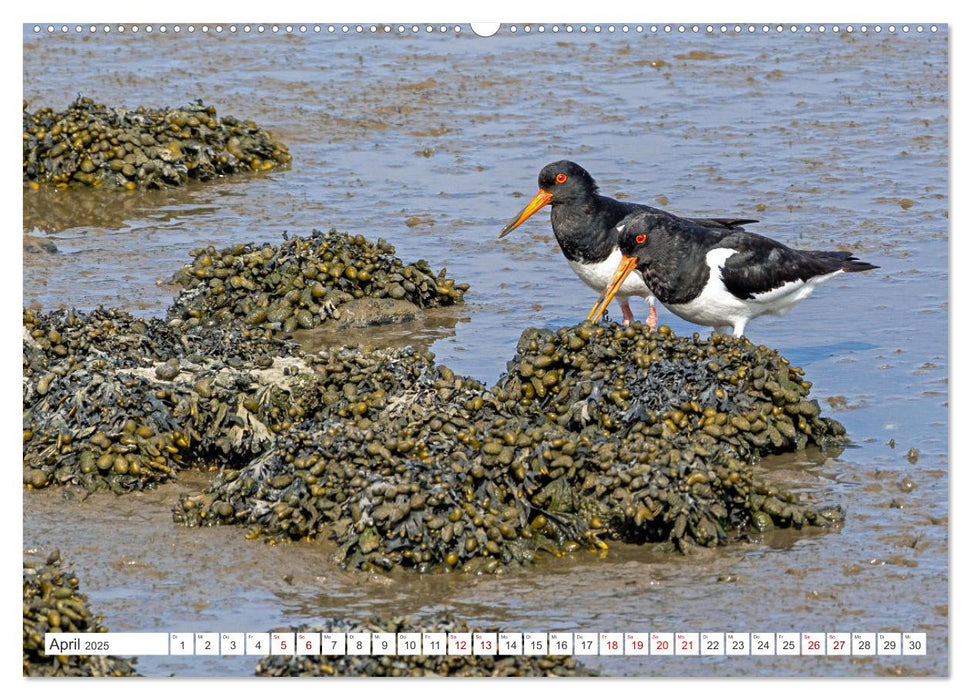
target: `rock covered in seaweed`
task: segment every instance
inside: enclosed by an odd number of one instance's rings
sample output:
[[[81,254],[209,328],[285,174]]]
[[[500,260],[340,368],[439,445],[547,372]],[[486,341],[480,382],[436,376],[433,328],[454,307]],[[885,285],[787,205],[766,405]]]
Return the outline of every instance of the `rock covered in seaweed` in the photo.
[[[407,677],[441,676],[456,677],[592,676],[597,674],[586,668],[573,657],[548,655],[542,656],[518,655],[514,656],[460,655],[348,655],[337,656],[303,655],[284,656],[276,655],[263,657],[256,667],[256,676],[289,676],[318,677],[322,676]],[[471,633],[497,631],[471,627],[448,613],[423,617],[416,623],[405,617],[382,618],[373,616],[363,623],[342,619],[329,620],[326,625],[302,629],[298,631],[391,633],[426,632],[444,632]]]
[[[266,381],[259,383],[249,372],[262,372],[288,358],[295,348],[292,342],[268,339],[241,328],[201,328],[182,334],[156,319],[146,321],[116,310],[98,309],[92,312],[56,311],[46,313],[24,310],[23,451],[24,483],[31,488],[70,484],[89,490],[107,488],[121,493],[167,480],[184,465],[205,459],[210,452],[230,455],[229,443],[250,446],[255,454],[266,442],[264,423],[252,420],[251,408],[262,412],[270,426],[282,420],[281,408],[272,402],[281,398]]]
[[[144,321],[119,311],[24,313],[24,481],[30,489],[61,483],[124,492],[162,482],[189,464],[222,467],[206,491],[182,497],[173,517],[186,525],[235,524],[249,528],[249,536],[277,540],[331,536],[345,565],[366,569],[462,570],[487,573],[530,562],[540,553],[604,547],[610,540],[659,543],[682,550],[731,542],[760,527],[834,524],[843,519],[839,509],[821,508],[754,479],[751,464],[759,455],[841,443],[843,426],[822,416],[801,373],[773,350],[723,335],[679,337],[663,326],[656,334],[641,326],[592,325],[524,331],[506,373],[491,390],[436,363],[430,354],[410,348],[377,351],[335,346],[296,358],[294,343],[274,339],[274,324],[241,324],[238,312],[255,290],[248,289],[214,313],[225,323],[207,324],[208,312]],[[306,289],[306,268],[320,272],[321,251],[359,248],[334,232],[286,242],[279,249],[226,252],[194,268],[211,293],[207,269],[221,264],[219,281],[251,270],[254,279],[296,280]]]
[[[318,376],[321,406],[277,439],[275,448],[243,468],[220,473],[206,493],[183,497],[175,518],[189,524],[229,522],[250,527],[251,536],[297,539],[331,533],[347,565],[365,568],[461,569],[488,572],[533,560],[536,554],[605,546],[604,541],[667,542],[683,550],[726,543],[743,536],[754,525],[828,525],[842,520],[839,509],[819,508],[754,480],[749,460],[770,451],[840,443],[842,427],[818,416],[818,406],[804,399],[809,385],[776,352],[733,338],[680,338],[666,330],[653,335],[638,327],[583,325],[558,331],[526,330],[506,376],[490,391],[420,355],[356,354],[350,370],[333,350],[306,357]],[[404,359],[409,369],[389,386],[374,381]],[[770,427],[785,439],[785,421],[800,432],[788,441],[770,438]]]
[[[442,270],[436,275],[424,260],[405,265],[395,254],[394,247],[382,239],[373,244],[363,236],[314,230],[309,237],[287,237],[280,245],[236,245],[220,250],[210,247],[192,251],[193,261],[175,275],[174,281],[184,287],[168,312],[171,319],[181,320],[186,327],[210,323],[230,323],[237,319],[245,325],[290,333],[299,328],[310,329],[330,319],[341,319],[341,305],[354,300],[377,299],[403,300],[421,308],[460,304],[469,285],[456,283]]]
[[[64,570],[64,563],[56,550],[50,554],[44,562],[23,561],[23,676],[134,676],[133,661],[113,656],[45,654],[45,634],[51,632],[74,633],[103,633],[108,631],[101,619],[88,609],[86,596],[79,592],[79,580],[73,573]]]
[[[61,187],[76,184],[133,189],[137,187],[156,188],[180,186],[192,180],[203,181],[241,172],[265,171],[290,165],[291,157],[286,147],[252,121],[218,116],[214,107],[198,103],[178,109],[112,108],[97,104],[89,98],[79,97],[62,113],[46,107],[30,113],[25,102],[23,113],[23,180],[32,184],[51,184]]]

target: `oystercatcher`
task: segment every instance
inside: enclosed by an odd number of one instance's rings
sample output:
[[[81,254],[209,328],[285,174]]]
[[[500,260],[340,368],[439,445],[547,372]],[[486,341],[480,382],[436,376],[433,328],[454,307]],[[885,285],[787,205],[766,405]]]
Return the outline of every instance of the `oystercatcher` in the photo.
[[[772,239],[743,230],[717,230],[660,211],[641,211],[623,220],[615,228],[622,257],[612,281],[587,318],[596,321],[635,269],[667,309],[685,320],[742,336],[747,323],[753,318],[767,314],[782,315],[813,292],[816,286],[840,273],[870,270],[878,267],[859,260],[851,253],[839,251],[805,251],[792,249]]]
[[[539,192],[510,223],[506,225],[498,237],[503,238],[548,203],[551,207],[551,221],[554,234],[561,249],[572,269],[583,282],[597,291],[602,291],[611,280],[621,258],[618,246],[616,225],[627,216],[642,211],[663,214],[661,210],[642,204],[622,202],[598,194],[598,186],[586,170],[574,162],[563,160],[546,165],[538,174]],[[653,330],[658,322],[652,291],[638,274],[626,280],[615,294],[622,309],[624,326],[634,320],[628,299],[635,296],[645,298],[651,306],[647,323]],[[698,225],[725,231],[740,231],[743,224],[756,222],[754,220],[716,219],[693,219]]]

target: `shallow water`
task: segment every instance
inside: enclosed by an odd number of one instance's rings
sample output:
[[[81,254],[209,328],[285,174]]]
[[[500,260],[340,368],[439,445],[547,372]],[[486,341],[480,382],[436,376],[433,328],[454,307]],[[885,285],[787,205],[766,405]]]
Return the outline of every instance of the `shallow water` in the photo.
[[[563,157],[578,161],[596,177],[603,193],[690,214],[759,218],[752,229],[799,247],[852,249],[880,270],[838,277],[786,317],[757,319],[747,328],[751,340],[777,348],[804,370],[825,413],[843,422],[854,445],[837,455],[796,455],[762,465],[772,476],[846,507],[847,521],[838,533],[787,533],[687,558],[636,547],[613,546],[604,559],[583,553],[498,577],[396,575],[390,578],[341,571],[330,562],[327,541],[268,547],[231,528],[189,530],[172,524],[170,511],[180,492],[199,490],[206,477],[193,473],[154,492],[120,497],[99,493],[80,504],[56,491],[24,494],[24,548],[62,551],[111,631],[258,631],[376,613],[416,614],[446,608],[473,624],[512,630],[632,631],[926,631],[927,657],[811,658],[584,657],[584,663],[611,675],[944,675],[948,674],[948,142],[947,31],[934,34],[656,35],[505,34],[488,39],[462,34],[407,36],[54,35],[24,36],[24,100],[63,110],[79,93],[111,106],[180,106],[199,97],[225,115],[253,119],[290,147],[292,169],[161,192],[24,191],[24,234],[57,245],[58,253],[24,251],[24,301],[44,307],[115,305],[143,315],[163,315],[174,291],[164,283],[197,246],[269,241],[331,227],[391,241],[404,261],[424,258],[471,287],[459,316],[406,329],[453,369],[491,384],[502,373],[523,328],[570,325],[584,318],[596,296],[569,272],[542,212],[501,242],[496,234],[536,190],[536,175],[543,164]],[[249,675],[256,659],[143,657],[136,668],[145,675]],[[658,308],[662,321],[680,333],[705,332]],[[907,493],[898,486],[905,476],[917,485]]]

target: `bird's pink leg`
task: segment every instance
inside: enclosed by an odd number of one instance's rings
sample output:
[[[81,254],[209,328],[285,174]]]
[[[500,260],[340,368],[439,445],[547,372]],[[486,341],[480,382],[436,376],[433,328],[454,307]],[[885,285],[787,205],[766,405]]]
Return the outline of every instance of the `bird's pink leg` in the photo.
[[[623,316],[623,326],[629,326],[633,322],[634,316],[629,303],[626,301],[621,303],[622,312]]]
[[[646,320],[646,323],[650,330],[655,331],[657,327],[658,320],[658,316],[655,305],[651,303],[649,315]]]

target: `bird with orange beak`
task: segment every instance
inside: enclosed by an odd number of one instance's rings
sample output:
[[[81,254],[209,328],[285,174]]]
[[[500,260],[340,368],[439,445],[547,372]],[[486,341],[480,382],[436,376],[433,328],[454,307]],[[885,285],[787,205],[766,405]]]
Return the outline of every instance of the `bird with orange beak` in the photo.
[[[875,269],[875,265],[858,260],[852,253],[841,251],[795,250],[775,240],[748,231],[711,229],[693,221],[662,212],[641,211],[623,220],[615,228],[621,257],[615,273],[587,318],[596,322],[614,296],[620,293],[629,277],[641,278],[654,292],[667,309],[687,321],[742,336],[749,321],[765,314],[782,315],[810,295],[819,284],[844,272],[858,272]]]
[[[621,259],[616,227],[624,218],[641,211],[665,213],[647,205],[619,201],[599,194],[597,184],[585,169],[573,162],[562,160],[547,165],[540,171],[538,179],[539,191],[515,218],[504,227],[498,238],[503,238],[548,204],[551,208],[551,223],[556,240],[573,271],[586,284],[599,292],[610,283]],[[658,324],[653,292],[640,275],[626,277],[615,292],[622,311],[624,325],[628,325],[635,319],[629,303],[630,297],[642,297],[648,301],[650,308],[646,323],[653,330]],[[753,220],[713,219],[698,219],[699,224],[725,230],[741,230],[741,225]]]

